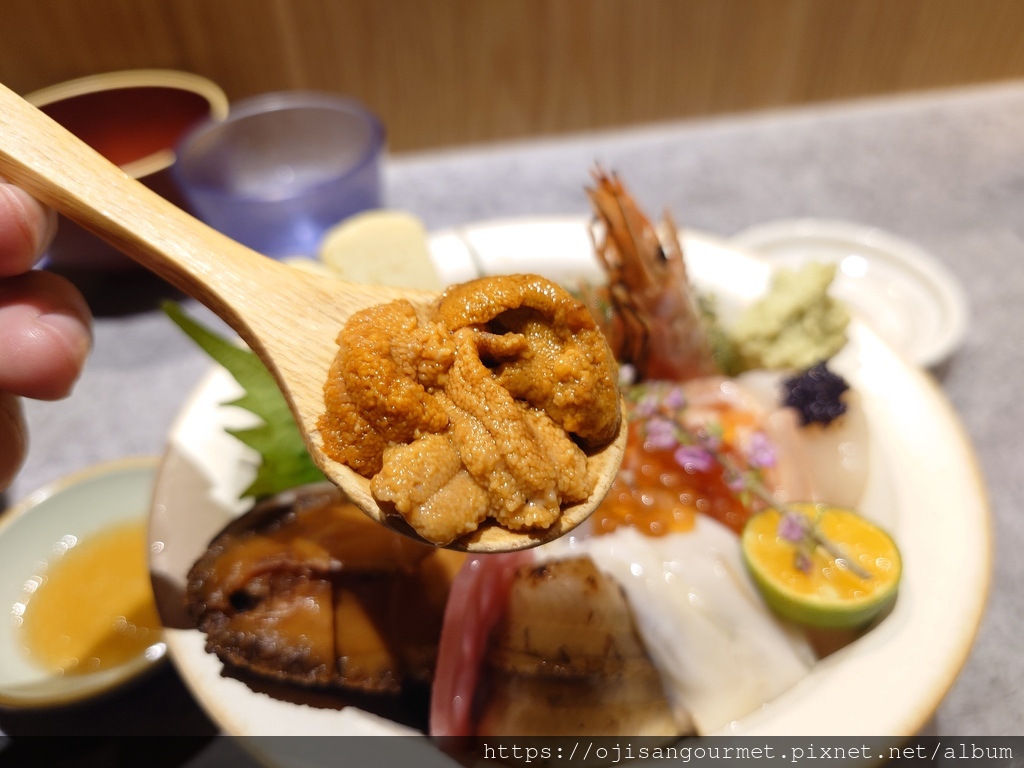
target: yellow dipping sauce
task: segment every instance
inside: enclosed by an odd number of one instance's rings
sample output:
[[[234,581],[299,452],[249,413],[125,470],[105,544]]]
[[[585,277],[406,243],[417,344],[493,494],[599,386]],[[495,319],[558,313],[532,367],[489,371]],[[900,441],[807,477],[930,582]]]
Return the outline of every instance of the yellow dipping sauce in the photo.
[[[116,525],[78,542],[62,555],[49,561],[45,572],[31,582],[38,585],[24,600],[20,630],[24,647],[33,662],[59,674],[82,674],[114,667],[135,657],[160,639],[161,628],[148,575],[146,529],[142,521]]]

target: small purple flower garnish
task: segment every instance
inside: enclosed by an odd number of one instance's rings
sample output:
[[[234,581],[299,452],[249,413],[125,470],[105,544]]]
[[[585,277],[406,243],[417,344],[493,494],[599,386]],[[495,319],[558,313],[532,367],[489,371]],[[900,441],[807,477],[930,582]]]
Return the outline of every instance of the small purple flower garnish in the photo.
[[[749,465],[754,468],[769,468],[775,466],[776,462],[776,454],[774,445],[763,431],[758,431],[752,435],[746,448],[745,455]]]
[[[741,494],[749,488],[744,473],[728,471],[725,475],[726,486],[735,494]]]
[[[708,472],[715,466],[716,462],[712,454],[700,446],[692,445],[681,445],[674,453],[674,459],[680,466],[689,471]]]
[[[799,512],[791,509],[782,512],[777,528],[778,535],[785,540],[795,544],[797,548],[794,557],[794,566],[802,572],[809,573],[813,564],[812,557],[817,544],[815,533],[812,524]]]
[[[806,518],[798,511],[784,507],[776,530],[780,537],[795,544],[794,564],[797,569],[805,573],[809,573],[813,566],[813,555],[819,547],[835,559],[845,562],[850,571],[863,579],[871,578],[871,574],[851,560],[839,547],[823,536],[814,523]]]
[[[675,411],[682,409],[686,404],[686,398],[682,388],[677,385],[668,389],[662,400],[665,407]]]
[[[659,408],[659,401],[656,395],[646,391],[636,404],[635,409],[635,415],[642,419],[648,419],[658,412]]]
[[[652,417],[646,422],[645,441],[651,448],[667,450],[678,445],[677,429],[674,423],[670,420],[658,417]]]
[[[777,532],[779,536],[786,540],[795,543],[801,543],[807,535],[807,528],[797,514],[787,513],[781,516],[778,526]]]

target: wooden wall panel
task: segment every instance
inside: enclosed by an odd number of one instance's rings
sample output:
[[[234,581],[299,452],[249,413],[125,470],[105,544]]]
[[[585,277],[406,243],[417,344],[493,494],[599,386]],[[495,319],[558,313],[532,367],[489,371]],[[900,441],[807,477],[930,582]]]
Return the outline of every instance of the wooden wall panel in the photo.
[[[394,151],[598,128],[1024,76],[1024,3],[1015,0],[0,0],[0,81],[22,93],[81,75],[118,69],[164,67],[197,72],[219,82],[232,100],[271,90],[310,88],[348,93],[365,101],[386,120]]]

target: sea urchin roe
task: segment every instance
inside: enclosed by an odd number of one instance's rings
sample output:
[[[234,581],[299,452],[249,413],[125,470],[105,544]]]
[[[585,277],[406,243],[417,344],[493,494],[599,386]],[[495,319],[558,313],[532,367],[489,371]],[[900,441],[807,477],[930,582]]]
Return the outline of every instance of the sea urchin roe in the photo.
[[[603,447],[618,434],[620,411],[616,364],[588,309],[557,285],[533,274],[483,278],[449,288],[432,307],[418,309],[405,300],[372,307],[353,315],[338,337],[339,351],[324,389],[326,411],[318,422],[326,455],[371,479],[371,492],[383,508],[394,508],[423,538],[444,545],[475,530],[488,517],[511,530],[546,529],[556,522],[564,505],[586,500],[595,482],[588,472],[586,450]]]

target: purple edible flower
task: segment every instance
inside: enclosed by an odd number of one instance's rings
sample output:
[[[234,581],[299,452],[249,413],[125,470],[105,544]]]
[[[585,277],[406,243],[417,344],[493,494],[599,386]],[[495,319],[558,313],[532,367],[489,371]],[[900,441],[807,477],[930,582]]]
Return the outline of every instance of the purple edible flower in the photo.
[[[674,459],[681,466],[689,471],[708,472],[715,466],[715,459],[709,452],[700,446],[690,445],[681,445],[674,453]]]
[[[653,416],[659,410],[659,402],[657,397],[653,394],[646,391],[636,404],[635,409],[635,415],[643,419],[647,419]]]
[[[666,393],[663,398],[663,402],[664,406],[672,410],[677,411],[683,408],[687,402],[682,388],[678,386],[672,386]]]
[[[727,487],[735,494],[740,494],[747,490],[747,483],[744,474],[730,471],[726,473],[725,480]]]
[[[801,543],[807,535],[806,527],[799,517],[794,514],[788,513],[782,515],[779,522],[777,532],[779,536],[786,540],[795,543]]]
[[[753,434],[746,448],[745,454],[749,465],[754,468],[767,468],[775,466],[776,462],[776,454],[774,445],[765,434],[764,432],[758,431]]]
[[[656,417],[652,417],[646,423],[646,442],[652,449],[669,449],[675,447],[678,443],[675,424],[671,421],[667,419]]]

